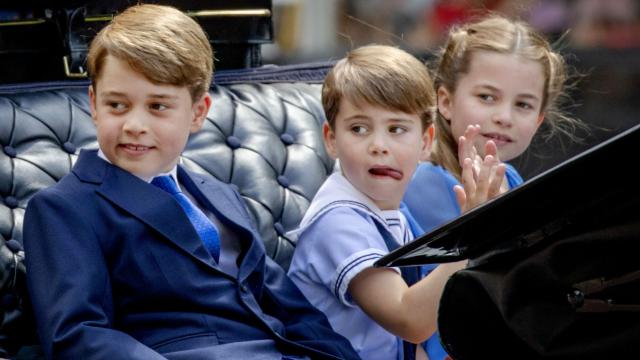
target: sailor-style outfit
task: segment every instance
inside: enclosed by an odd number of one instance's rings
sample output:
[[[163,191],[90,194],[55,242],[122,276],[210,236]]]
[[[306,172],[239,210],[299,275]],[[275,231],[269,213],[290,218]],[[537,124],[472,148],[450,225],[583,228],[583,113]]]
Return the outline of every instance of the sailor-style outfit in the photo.
[[[412,240],[415,234],[423,234],[408,212],[404,213],[399,210],[380,210],[373,201],[359,191],[339,172],[334,172],[319,189],[298,228],[288,235],[299,238],[289,270],[289,275],[311,303],[325,313],[334,329],[351,341],[352,345],[363,359],[413,359],[416,349],[384,329],[362,311],[349,296],[348,289],[350,281],[362,271],[371,267],[375,261],[396,248]],[[398,271],[410,286],[436,266],[421,268],[389,268],[389,271]],[[404,356],[403,346],[408,346],[413,349],[407,352],[408,357]]]

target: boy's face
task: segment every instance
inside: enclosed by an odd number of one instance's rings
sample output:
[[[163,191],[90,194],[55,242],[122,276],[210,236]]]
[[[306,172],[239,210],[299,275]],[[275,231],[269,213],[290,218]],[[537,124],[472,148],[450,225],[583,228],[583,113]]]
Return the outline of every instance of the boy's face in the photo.
[[[381,210],[389,210],[398,208],[407,186],[421,158],[427,155],[431,145],[431,139],[428,131],[423,131],[419,115],[395,111],[364,103],[357,105],[343,97],[335,122],[333,131],[326,122],[323,131],[324,139],[327,150],[332,157],[339,159],[342,172],[352,185],[371,199]]]
[[[101,149],[112,164],[143,178],[149,178],[161,173],[170,171],[177,163],[180,155],[186,144],[189,134],[199,130],[208,112],[211,102],[210,95],[206,94],[194,103],[187,88],[176,86],[151,83],[146,77],[132,69],[126,62],[109,55],[105,59],[101,75],[96,81],[95,87],[89,89],[91,113],[97,129],[97,138]]]
[[[500,160],[508,161],[522,154],[527,148],[544,118],[541,109],[544,85],[544,77],[542,65],[535,61],[523,59],[517,56],[489,51],[476,51],[471,57],[468,72],[460,77],[455,93],[451,94],[445,87],[438,88],[438,108],[440,113],[451,122],[452,136],[457,140],[463,134],[469,125],[480,125],[480,136],[476,136],[474,144],[479,153],[484,156],[484,144],[489,140],[493,140],[497,146]]]

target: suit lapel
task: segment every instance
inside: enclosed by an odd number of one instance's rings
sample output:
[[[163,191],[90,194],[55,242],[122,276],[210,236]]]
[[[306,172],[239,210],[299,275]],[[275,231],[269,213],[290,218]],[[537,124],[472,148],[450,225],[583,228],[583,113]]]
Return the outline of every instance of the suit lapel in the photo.
[[[243,204],[235,195],[230,188],[217,180],[194,173],[187,172],[180,165],[178,168],[178,177],[181,184],[204,206],[214,213],[216,217],[226,225],[232,227],[237,235],[238,239],[242,242],[242,251],[240,255],[242,259],[239,269],[238,278],[242,280],[249,276],[254,268],[259,265],[263,264],[265,253],[264,248],[258,235],[254,232],[247,212],[242,208]]]
[[[214,212],[216,216],[221,217],[224,222],[228,223],[232,223],[237,226],[241,226],[245,230],[250,231],[250,224],[239,208],[238,202],[229,189],[227,189],[220,183],[214,179],[210,179],[195,173],[190,173],[178,166],[178,178],[180,182],[189,192],[193,196],[202,204]]]
[[[214,266],[215,262],[205,247],[183,210],[171,195],[127,172],[100,159],[94,151],[83,151],[80,156],[73,170],[80,180],[97,184],[96,192],[114,204],[154,229],[185,252],[193,256],[208,266]]]

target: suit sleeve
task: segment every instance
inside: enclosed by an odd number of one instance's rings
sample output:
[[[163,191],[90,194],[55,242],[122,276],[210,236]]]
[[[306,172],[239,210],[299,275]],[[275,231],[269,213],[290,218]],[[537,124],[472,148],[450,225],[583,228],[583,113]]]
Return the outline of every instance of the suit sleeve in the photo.
[[[287,338],[297,343],[333,356],[340,359],[360,359],[348,340],[334,331],[331,327],[325,315],[310,304],[301,292],[286,275],[283,269],[267,256],[265,270],[265,280],[266,292],[263,302],[263,308],[266,313],[279,319],[285,325]]]
[[[108,268],[99,240],[99,235],[93,227],[92,216],[97,215],[50,189],[39,193],[30,201],[25,214],[23,239],[25,247],[27,270],[27,280],[40,337],[46,357],[52,359],[165,359],[161,355],[125,333],[112,328],[114,319],[112,294]]]
[[[265,289],[261,301],[261,308],[265,313],[278,319],[284,324],[287,339],[316,352],[311,358],[336,359],[360,359],[348,340],[334,331],[325,315],[308,302],[302,293],[279,265],[269,257],[265,256],[266,260],[264,273]],[[238,192],[233,191],[245,215],[249,217],[246,205]],[[256,232],[259,242],[261,240]]]

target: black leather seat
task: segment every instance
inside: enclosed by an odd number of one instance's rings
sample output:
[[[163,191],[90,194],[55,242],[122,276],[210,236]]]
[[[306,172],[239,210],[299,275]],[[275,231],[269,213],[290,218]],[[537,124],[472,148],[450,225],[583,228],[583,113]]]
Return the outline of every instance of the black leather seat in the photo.
[[[192,170],[209,173],[221,180],[235,185],[243,196],[264,240],[268,255],[287,269],[295,244],[283,235],[298,224],[316,191],[333,168],[333,161],[327,156],[322,141],[321,128],[324,117],[320,101],[320,84],[331,64],[319,63],[283,67],[271,66],[246,70],[222,71],[216,74],[212,90],[213,102],[212,109],[202,130],[191,138],[182,157],[184,164]],[[94,126],[90,116],[86,81],[61,82],[0,86],[0,211],[0,324],[0,357],[15,354],[21,346],[35,342],[35,332],[26,295],[21,247],[23,214],[29,200],[37,191],[53,184],[70,171],[80,149],[97,147]]]

